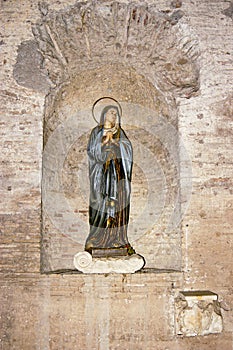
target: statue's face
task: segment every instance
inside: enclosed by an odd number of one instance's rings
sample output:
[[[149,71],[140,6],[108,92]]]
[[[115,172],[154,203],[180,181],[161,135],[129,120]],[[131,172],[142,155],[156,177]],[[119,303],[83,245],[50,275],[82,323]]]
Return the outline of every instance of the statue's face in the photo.
[[[112,108],[110,108],[106,113],[105,119],[105,123],[110,123],[113,127],[116,123],[117,117],[117,113],[116,109]]]

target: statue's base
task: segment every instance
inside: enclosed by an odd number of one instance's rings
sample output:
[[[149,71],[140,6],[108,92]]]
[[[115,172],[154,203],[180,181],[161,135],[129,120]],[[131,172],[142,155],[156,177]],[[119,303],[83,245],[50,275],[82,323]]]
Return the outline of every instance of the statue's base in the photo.
[[[93,249],[92,250],[92,256],[93,258],[108,257],[115,257],[113,258],[120,256],[128,256],[128,252],[127,248],[109,248],[101,249],[95,248]]]
[[[130,255],[124,256],[109,257],[105,257],[93,258],[91,254],[85,251],[77,253],[74,257],[74,265],[76,269],[84,273],[100,273],[98,274],[105,273],[134,273],[144,267],[145,261],[143,257],[137,254]]]

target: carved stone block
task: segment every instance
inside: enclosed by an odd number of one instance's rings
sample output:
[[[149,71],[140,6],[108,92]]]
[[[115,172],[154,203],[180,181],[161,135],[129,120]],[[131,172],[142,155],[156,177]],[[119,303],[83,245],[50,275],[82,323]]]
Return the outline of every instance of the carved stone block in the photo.
[[[176,334],[186,336],[190,336],[205,335],[213,333],[218,333],[222,332],[223,328],[223,324],[220,306],[218,300],[218,295],[210,291],[182,291],[176,299],[175,302],[176,326]]]

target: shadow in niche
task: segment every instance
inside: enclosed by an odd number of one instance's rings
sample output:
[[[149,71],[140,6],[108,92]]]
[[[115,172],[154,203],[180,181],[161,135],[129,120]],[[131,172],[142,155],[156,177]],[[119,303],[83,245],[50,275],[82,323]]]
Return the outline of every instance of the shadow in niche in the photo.
[[[143,268],[140,270],[135,272],[134,274],[169,274],[178,273],[182,274],[183,272],[179,270],[165,269],[147,268]],[[77,274],[78,275],[91,275],[79,271],[76,269],[58,269],[60,270],[56,270],[47,272],[43,272],[43,274],[49,275],[56,274],[73,275]],[[114,274],[115,276],[115,273],[106,273],[103,275],[109,275]],[[97,273],[93,273],[92,275],[99,274]],[[124,273],[121,273],[118,275],[123,274],[124,276]]]

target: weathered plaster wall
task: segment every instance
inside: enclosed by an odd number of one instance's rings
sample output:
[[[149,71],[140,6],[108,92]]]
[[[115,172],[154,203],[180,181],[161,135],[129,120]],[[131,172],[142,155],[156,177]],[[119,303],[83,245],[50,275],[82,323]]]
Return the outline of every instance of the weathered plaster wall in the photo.
[[[41,12],[47,14],[46,6],[42,4],[40,12],[35,1],[3,1],[1,5],[1,139],[2,143],[1,162],[1,322],[0,344],[2,349],[154,349],[160,350],[195,349],[210,350],[217,349],[232,350],[233,309],[232,222],[232,112],[233,78],[232,5],[224,1],[161,1],[156,2],[155,9],[170,16],[175,10],[182,10],[184,14],[175,25],[190,37],[190,30],[198,39],[199,55],[198,59],[200,87],[196,95],[182,95],[182,88],[175,86],[179,131],[192,161],[193,190],[189,208],[182,222],[182,272],[153,271],[132,275],[86,276],[79,274],[63,274],[41,275],[40,270],[41,210],[41,184],[43,127],[45,99],[50,87],[55,88],[59,74],[48,77],[46,67],[42,68],[42,53],[38,52],[31,26],[41,21]],[[222,333],[203,337],[182,338],[174,335],[174,297],[182,289],[209,289],[219,294],[225,328]],[[72,1],[49,1],[49,9],[53,11],[63,10],[76,3]],[[185,184],[186,179],[181,156],[181,181]],[[23,57],[18,57],[18,48],[24,46]],[[161,75],[160,84],[164,84]]]

